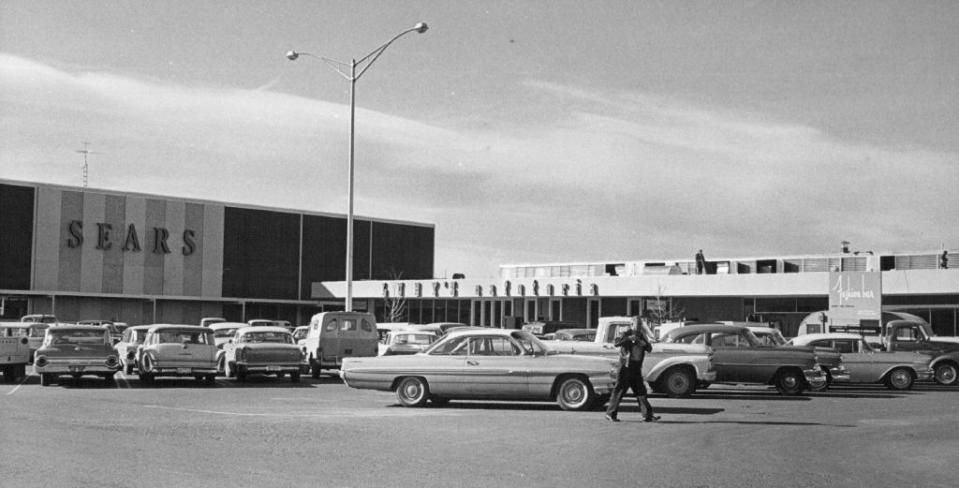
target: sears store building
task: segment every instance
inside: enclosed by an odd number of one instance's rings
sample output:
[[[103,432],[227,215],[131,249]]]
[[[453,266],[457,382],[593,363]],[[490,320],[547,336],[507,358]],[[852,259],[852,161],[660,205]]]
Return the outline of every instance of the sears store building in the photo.
[[[0,308],[4,320],[15,320],[28,313],[52,313],[62,321],[104,319],[135,324],[164,323],[198,323],[201,317],[218,316],[234,321],[262,318],[288,320],[294,324],[306,323],[312,314],[325,310],[343,310],[343,300],[311,299],[312,283],[342,280],[345,275],[346,216],[34,183],[0,180]],[[424,279],[433,277],[434,225],[357,217],[354,221],[354,274],[355,280]],[[353,309],[363,310],[374,302],[360,299]]]

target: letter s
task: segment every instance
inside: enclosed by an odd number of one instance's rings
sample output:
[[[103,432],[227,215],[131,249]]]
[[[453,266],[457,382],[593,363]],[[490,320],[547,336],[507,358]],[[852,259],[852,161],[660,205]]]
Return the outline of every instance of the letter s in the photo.
[[[67,246],[70,248],[76,248],[81,246],[83,242],[82,228],[83,224],[82,221],[74,220],[69,223],[68,230],[71,236],[67,241]]]
[[[187,230],[183,231],[183,239],[184,245],[181,250],[183,255],[186,256],[192,255],[196,249],[196,245],[194,239],[195,234],[193,230]]]

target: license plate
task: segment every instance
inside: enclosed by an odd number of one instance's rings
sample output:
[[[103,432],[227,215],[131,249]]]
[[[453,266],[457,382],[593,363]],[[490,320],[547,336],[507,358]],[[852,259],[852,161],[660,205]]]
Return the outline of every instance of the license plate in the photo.
[[[267,366],[267,371],[275,372],[281,370],[281,367],[277,366]]]
[[[177,373],[180,374],[190,374],[192,371],[192,369],[190,368],[177,368]]]
[[[70,372],[81,372],[84,370],[84,366],[73,365],[69,365],[68,368]]]

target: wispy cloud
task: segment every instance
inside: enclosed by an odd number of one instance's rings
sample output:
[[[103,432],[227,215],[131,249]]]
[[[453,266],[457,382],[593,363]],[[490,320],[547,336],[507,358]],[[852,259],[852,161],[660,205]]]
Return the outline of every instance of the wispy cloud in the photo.
[[[543,81],[527,81],[515,88],[526,92],[528,104],[499,113],[478,110],[455,125],[439,126],[420,114],[421,120],[360,109],[357,136],[357,213],[385,218],[434,222],[437,226],[437,269],[493,274],[498,263],[681,256],[698,247],[727,255],[822,252],[844,238],[875,249],[930,248],[940,241],[959,242],[950,217],[959,200],[952,188],[959,179],[959,156],[915,147],[881,147],[839,140],[821,129],[728,108],[703,107],[656,94],[590,90]],[[26,59],[0,54],[0,136],[6,146],[0,156],[2,177],[79,185],[79,141],[91,140],[99,153],[91,163],[91,186],[330,212],[345,210],[348,107],[271,91],[272,82],[253,90],[169,84],[106,73],[59,69]]]

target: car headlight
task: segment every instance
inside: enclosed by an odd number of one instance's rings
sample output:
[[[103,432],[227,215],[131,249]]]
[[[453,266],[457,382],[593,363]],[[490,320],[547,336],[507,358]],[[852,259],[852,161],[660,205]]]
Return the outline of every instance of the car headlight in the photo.
[[[44,356],[39,356],[37,357],[36,357],[34,362],[35,366],[42,367],[46,366],[48,362],[47,358]]]

